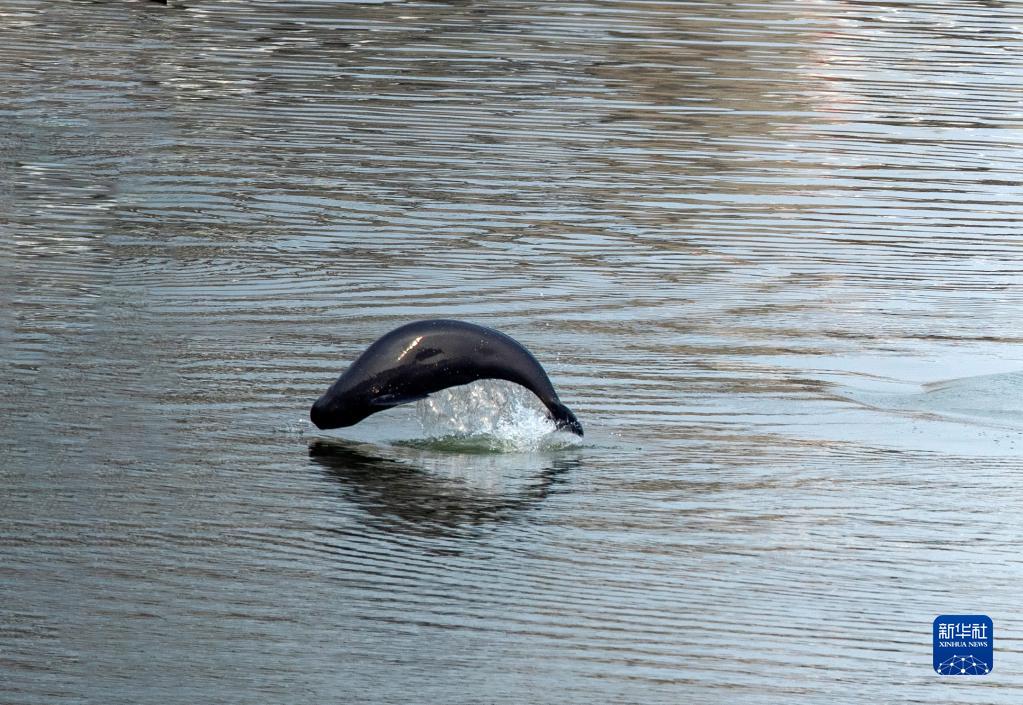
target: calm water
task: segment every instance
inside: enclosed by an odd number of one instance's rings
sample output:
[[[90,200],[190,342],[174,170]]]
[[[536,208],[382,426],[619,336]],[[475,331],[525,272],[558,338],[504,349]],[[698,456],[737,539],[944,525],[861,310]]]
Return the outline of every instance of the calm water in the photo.
[[[995,0],[698,2],[227,2],[76,2],[0,0],[0,701],[7,703],[731,703],[940,702],[1019,703],[1022,696],[1023,454],[1023,5]],[[416,407],[401,407],[346,431],[322,435],[307,422],[307,407],[368,343],[401,322],[451,316],[498,327],[533,349],[588,430],[584,445],[533,443],[502,452],[425,440]],[[996,625],[995,671],[985,678],[938,678],[930,668],[931,620],[940,613],[987,613]]]

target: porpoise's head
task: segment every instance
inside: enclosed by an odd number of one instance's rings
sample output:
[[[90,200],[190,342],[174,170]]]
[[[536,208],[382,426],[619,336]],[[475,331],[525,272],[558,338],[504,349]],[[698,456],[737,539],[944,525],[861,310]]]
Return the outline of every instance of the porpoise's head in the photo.
[[[351,390],[337,390],[335,386],[322,395],[312,406],[310,410],[310,419],[320,430],[325,430],[351,426],[358,423],[376,411],[367,401],[364,394],[360,394]]]

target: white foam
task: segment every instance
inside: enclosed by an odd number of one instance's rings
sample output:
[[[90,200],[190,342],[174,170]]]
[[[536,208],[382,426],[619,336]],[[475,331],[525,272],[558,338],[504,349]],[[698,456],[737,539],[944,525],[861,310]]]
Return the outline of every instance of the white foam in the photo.
[[[549,450],[579,445],[579,438],[571,433],[559,431],[536,396],[519,385],[499,380],[481,380],[468,385],[442,390],[417,403],[417,413],[424,435],[439,445],[476,447],[480,450],[501,451],[526,451]]]

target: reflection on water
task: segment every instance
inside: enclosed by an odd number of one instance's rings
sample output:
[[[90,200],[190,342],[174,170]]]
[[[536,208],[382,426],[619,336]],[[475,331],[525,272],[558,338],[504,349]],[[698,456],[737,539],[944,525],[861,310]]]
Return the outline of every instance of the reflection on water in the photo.
[[[566,457],[511,456],[510,462],[495,456],[489,464],[478,457],[453,454],[427,460],[432,467],[427,469],[408,463],[371,455],[350,444],[316,441],[309,448],[310,458],[324,467],[330,478],[340,483],[344,497],[387,524],[381,530],[457,531],[477,524],[499,521],[544,499],[553,491],[564,474],[579,467],[579,459]],[[539,459],[543,469],[535,469]]]
[[[930,674],[929,627],[937,613],[988,613],[1003,637],[994,674],[968,683],[986,703],[1018,702],[1018,633],[1021,320],[1020,6],[996,2],[477,2],[2,2],[0,10],[0,485],[0,679],[11,702],[496,702],[801,702],[950,700],[949,683]],[[424,437],[414,406],[392,409],[327,440],[307,423],[308,404],[375,338],[412,318],[460,317],[504,330],[535,352],[588,432],[582,446],[500,454]],[[470,432],[453,406],[433,420],[453,433]],[[535,441],[538,429],[515,420],[509,428]]]

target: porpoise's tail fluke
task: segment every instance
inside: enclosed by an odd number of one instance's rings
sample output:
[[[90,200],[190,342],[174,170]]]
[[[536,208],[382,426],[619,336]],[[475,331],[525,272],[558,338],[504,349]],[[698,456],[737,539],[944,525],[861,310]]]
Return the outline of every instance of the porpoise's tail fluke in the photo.
[[[567,406],[555,401],[546,404],[556,425],[559,430],[566,430],[581,437],[584,436],[583,427],[574,414]]]

